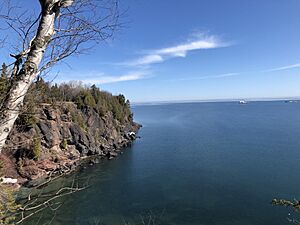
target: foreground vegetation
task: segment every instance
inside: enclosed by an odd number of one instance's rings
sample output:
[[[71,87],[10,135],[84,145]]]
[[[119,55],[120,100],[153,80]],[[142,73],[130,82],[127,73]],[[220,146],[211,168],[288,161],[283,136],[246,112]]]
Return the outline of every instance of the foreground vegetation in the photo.
[[[15,201],[15,193],[13,188],[9,186],[7,186],[0,184],[0,221],[0,225],[6,225],[13,224],[13,222],[15,218],[13,215],[15,213],[18,208],[18,206]],[[0,177],[3,176],[3,164],[0,160]],[[0,183],[1,183],[1,177],[0,179]]]

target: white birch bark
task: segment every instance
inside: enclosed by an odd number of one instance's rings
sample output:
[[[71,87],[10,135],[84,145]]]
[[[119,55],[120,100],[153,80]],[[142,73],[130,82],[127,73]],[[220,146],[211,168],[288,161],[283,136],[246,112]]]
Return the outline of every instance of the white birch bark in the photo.
[[[30,47],[28,55],[26,60],[22,68],[18,74],[18,78],[11,89],[8,97],[3,105],[3,109],[1,110],[0,121],[0,154],[5,144],[6,140],[19,114],[22,107],[24,98],[30,86],[38,74],[38,70],[48,44],[54,34],[54,28],[56,16],[56,12],[53,11],[53,5],[58,2],[60,3],[59,7],[66,7],[71,5],[74,0],[39,0],[41,5],[42,12],[42,16],[37,30],[36,35]]]

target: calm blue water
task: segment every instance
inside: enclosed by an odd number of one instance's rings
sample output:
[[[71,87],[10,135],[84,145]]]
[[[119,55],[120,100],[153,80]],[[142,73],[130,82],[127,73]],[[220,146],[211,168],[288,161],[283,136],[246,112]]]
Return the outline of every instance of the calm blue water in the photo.
[[[288,224],[287,217],[292,218],[297,215],[292,211],[285,208],[272,206],[270,202],[274,197],[291,199],[300,197],[300,104],[296,103],[268,102],[252,102],[246,105],[240,105],[236,103],[194,103],[139,106],[133,107],[136,121],[144,125],[139,134],[142,138],[136,141],[134,145],[118,158],[112,161],[107,161],[79,172],[77,176],[83,179],[89,177],[92,185],[89,189],[65,198],[64,203],[51,224],[73,225],[78,224],[92,224],[96,221],[105,224],[124,224],[124,220],[141,224],[142,218],[150,217],[155,218],[156,224],[201,225],[277,225]]]

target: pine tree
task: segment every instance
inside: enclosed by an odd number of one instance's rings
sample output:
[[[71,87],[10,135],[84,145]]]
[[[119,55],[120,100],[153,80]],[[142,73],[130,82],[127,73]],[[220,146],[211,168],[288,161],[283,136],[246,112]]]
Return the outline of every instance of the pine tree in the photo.
[[[1,74],[1,78],[5,78],[6,79],[8,75],[8,67],[4,62],[2,65]]]
[[[4,62],[2,65],[0,80],[0,105],[1,103],[5,97],[8,91],[9,84],[8,79],[8,68],[6,64]]]

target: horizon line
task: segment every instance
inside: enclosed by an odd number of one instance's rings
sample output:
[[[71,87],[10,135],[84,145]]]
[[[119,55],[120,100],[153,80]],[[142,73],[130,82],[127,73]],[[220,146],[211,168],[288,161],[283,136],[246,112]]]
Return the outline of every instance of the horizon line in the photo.
[[[270,97],[250,98],[231,98],[211,99],[197,99],[177,100],[164,100],[144,101],[132,101],[131,104],[132,106],[137,105],[142,105],[161,104],[167,104],[186,103],[208,103],[227,102],[237,102],[243,100],[251,102],[257,102],[261,101],[262,102],[272,101],[276,101],[295,100],[300,101],[300,96],[291,96],[287,97]]]

